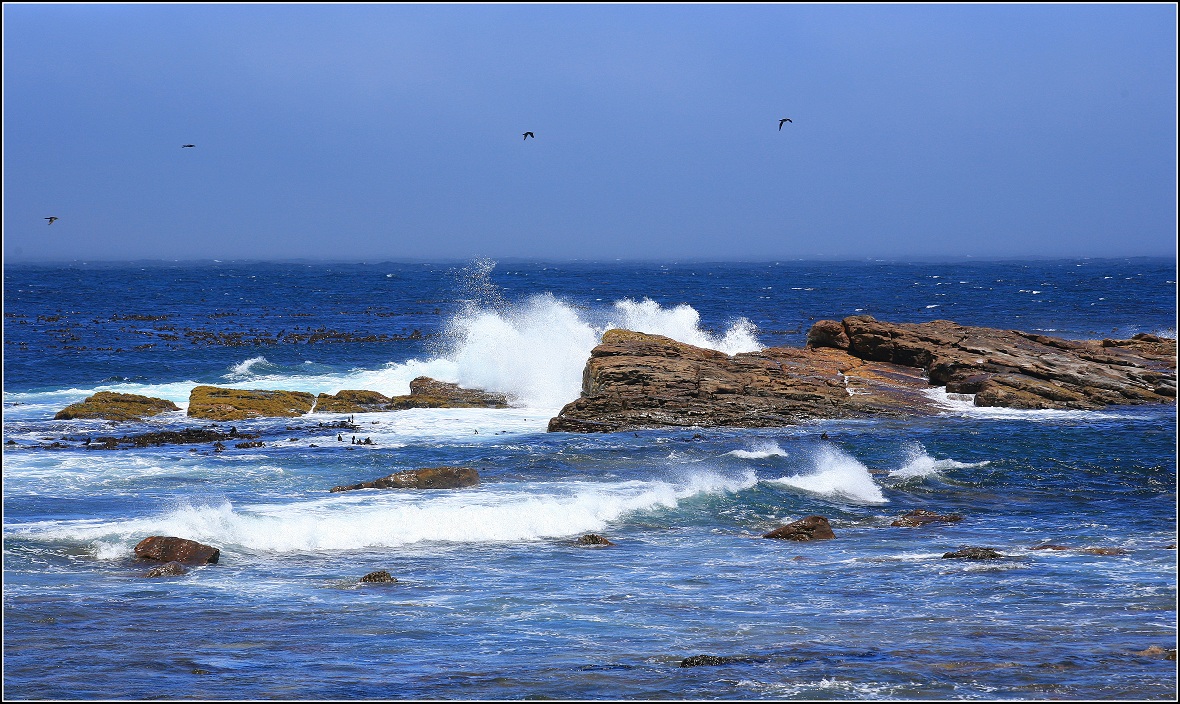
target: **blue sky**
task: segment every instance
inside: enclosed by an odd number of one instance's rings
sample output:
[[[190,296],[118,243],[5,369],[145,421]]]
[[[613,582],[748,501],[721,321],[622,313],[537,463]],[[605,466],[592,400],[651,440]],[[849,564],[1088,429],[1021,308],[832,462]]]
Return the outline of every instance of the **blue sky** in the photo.
[[[497,257],[612,260],[1082,256],[1176,255],[1177,13],[1175,4],[747,5],[459,5],[9,4],[4,6],[4,260],[235,259],[434,260]]]

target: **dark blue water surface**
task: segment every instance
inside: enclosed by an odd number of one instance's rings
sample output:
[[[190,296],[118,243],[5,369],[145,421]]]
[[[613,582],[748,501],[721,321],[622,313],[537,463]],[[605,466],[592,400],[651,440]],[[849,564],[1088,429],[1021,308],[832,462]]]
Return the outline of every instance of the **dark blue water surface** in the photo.
[[[1080,339],[1176,333],[1176,265],[1169,259],[990,262],[566,263],[135,263],[5,267],[4,274],[4,697],[19,699],[333,699],[341,698],[572,699],[1166,699],[1176,694],[1176,665],[1157,651],[1176,648],[1176,416],[1174,407],[1116,407],[1098,412],[984,410],[948,400],[946,413],[931,418],[819,422],[780,429],[688,429],[595,435],[545,433],[547,420],[578,393],[585,356],[605,327],[626,325],[726,349],[802,344],[815,321],[865,313],[893,323],[940,319]],[[165,446],[111,451],[86,449],[79,439],[210,425],[183,415],[195,384],[324,392],[361,388],[401,395],[419,374],[505,392],[515,401],[510,409],[425,409],[357,415],[338,441],[335,414],[238,422],[238,431],[259,433],[262,447]],[[101,389],[173,399],[183,409],[141,422],[54,421],[55,412]],[[182,535],[220,548],[220,561],[173,578],[149,578],[131,548],[148,535]],[[331,487],[438,464],[475,467],[482,483],[466,490],[328,492]],[[757,538],[778,525],[816,513],[831,520],[836,540],[799,544]],[[960,522],[909,529],[889,524],[915,507],[965,516]],[[992,547],[1005,557],[984,563],[942,559],[963,546]],[[593,531],[616,545],[580,548],[574,539]],[[360,575],[388,569],[396,584],[360,584]],[[717,655],[720,665],[680,667],[693,655]]]

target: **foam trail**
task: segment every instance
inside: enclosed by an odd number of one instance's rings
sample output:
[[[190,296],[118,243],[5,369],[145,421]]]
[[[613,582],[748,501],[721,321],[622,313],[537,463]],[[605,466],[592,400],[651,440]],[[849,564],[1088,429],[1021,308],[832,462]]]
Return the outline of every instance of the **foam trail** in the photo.
[[[778,478],[769,481],[825,496],[845,499],[860,503],[888,503],[880,488],[873,480],[867,467],[851,456],[831,445],[822,445],[813,458],[813,471],[809,474]]]
[[[423,542],[490,542],[553,539],[604,530],[607,524],[637,511],[676,507],[680,501],[701,494],[735,492],[757,483],[753,473],[734,479],[707,472],[692,474],[679,481],[630,481],[615,483],[564,482],[481,487],[477,490],[434,492],[351,492],[305,502],[235,507],[228,502],[213,506],[183,506],[156,516],[106,523],[91,520],[47,522],[5,526],[11,535],[42,540],[80,541],[92,545],[100,559],[122,558],[139,539],[151,534],[180,535],[225,549],[232,546],[264,552],[331,551],[367,548],[388,548]]]
[[[770,457],[787,457],[788,453],[776,442],[772,441],[761,441],[753,444],[751,450],[734,450],[725,454],[744,459],[762,459]]]
[[[895,478],[906,478],[923,477],[938,474],[948,469],[954,469],[978,467],[988,465],[987,461],[972,463],[959,462],[952,459],[936,459],[927,453],[924,447],[919,442],[912,442],[907,446],[905,464],[900,468],[890,471],[889,476]]]

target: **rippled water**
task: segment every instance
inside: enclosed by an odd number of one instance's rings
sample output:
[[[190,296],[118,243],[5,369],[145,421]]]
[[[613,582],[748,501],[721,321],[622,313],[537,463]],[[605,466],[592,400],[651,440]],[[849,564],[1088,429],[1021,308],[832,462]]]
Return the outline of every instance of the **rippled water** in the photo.
[[[580,383],[581,365],[603,326],[620,322],[708,344],[800,344],[811,322],[865,311],[894,322],[941,318],[1076,338],[1174,332],[1175,263],[1155,260],[949,264],[553,265],[531,263],[316,265],[241,264],[5,269],[5,438],[4,467],[4,695],[9,698],[269,698],[1172,699],[1176,664],[1143,651],[1176,647],[1176,420],[1174,407],[1115,408],[1100,412],[995,412],[951,404],[942,416],[913,420],[828,421],[776,430],[699,429],[594,435],[546,434],[554,395]],[[262,432],[262,448],[43,449],[51,440],[205,425],[176,412],[139,424],[51,420],[54,411],[101,388],[185,401],[196,383],[328,392],[357,387],[402,394],[419,372],[514,394],[511,409],[425,409],[354,416],[372,447],[337,441],[331,415],[236,423],[239,431]],[[219,547],[220,561],[175,578],[149,579],[130,548],[153,534],[182,535]],[[436,464],[474,466],[482,484],[465,490],[327,492],[330,487]],[[280,339],[291,329],[387,335],[385,342],[196,344],[185,330]],[[814,513],[830,519],[836,540],[797,544],[758,538],[773,527]],[[916,508],[964,515],[962,522],[891,528],[893,519]],[[962,546],[992,547],[1005,558],[981,563],[942,558]],[[610,538],[613,547],[581,548],[574,539],[590,531]],[[360,575],[388,569],[394,584],[361,584]],[[715,655],[721,664],[685,668],[683,659]]]

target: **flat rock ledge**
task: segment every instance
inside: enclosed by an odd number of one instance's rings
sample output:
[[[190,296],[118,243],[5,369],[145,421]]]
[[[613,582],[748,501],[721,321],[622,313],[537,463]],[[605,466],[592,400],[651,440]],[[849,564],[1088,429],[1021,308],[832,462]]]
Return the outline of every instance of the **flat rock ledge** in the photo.
[[[296,417],[308,413],[313,408],[315,397],[310,393],[294,391],[270,390],[243,390],[201,385],[194,388],[190,393],[188,416],[197,418],[221,421],[232,421],[263,417]]]
[[[71,404],[55,414],[54,420],[95,419],[118,421],[133,421],[171,411],[178,411],[179,407],[173,402],[163,399],[133,394],[102,391],[96,393],[80,402]]]
[[[819,321],[810,330],[806,348],[777,347],[731,356],[659,336],[618,329],[608,330],[584,367],[581,395],[548,423],[550,432],[608,432],[661,427],[780,427],[808,420],[931,415],[945,411],[926,391],[943,386],[948,393],[973,394],[975,405],[1033,409],[1098,409],[1108,405],[1176,403],[1176,341],[1141,333],[1129,340],[1073,341],[1017,331],[963,326],[946,320],[917,324],[882,323],[869,316],[852,316],[840,321]]]
[[[398,472],[373,481],[333,487],[329,492],[339,492],[363,489],[447,489],[474,486],[479,485],[479,475],[475,469],[468,467],[434,467]]]
[[[335,394],[320,394],[316,400],[315,411],[329,413],[355,413],[402,410],[412,408],[508,408],[508,398],[503,394],[463,388],[457,384],[439,381],[425,376],[410,381],[410,395],[388,397],[378,392],[363,390],[343,390]]]

